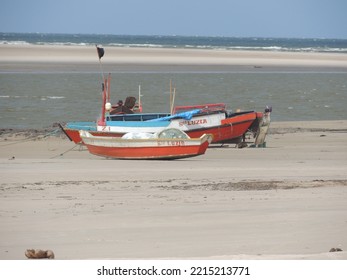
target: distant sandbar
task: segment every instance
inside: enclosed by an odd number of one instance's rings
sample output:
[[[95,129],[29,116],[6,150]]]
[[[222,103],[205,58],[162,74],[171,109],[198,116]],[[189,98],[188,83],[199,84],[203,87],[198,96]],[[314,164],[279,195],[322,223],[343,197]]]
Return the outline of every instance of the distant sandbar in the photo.
[[[195,71],[199,72],[210,71],[334,71],[343,72],[347,71],[347,54],[329,53],[276,52],[272,51],[249,51],[182,49],[162,48],[143,48],[107,47],[102,62],[105,71],[115,72],[120,71],[137,71],[141,72],[152,71]],[[99,71],[99,64],[95,46],[59,46],[25,45],[0,45],[0,72],[29,72],[36,71],[59,72],[69,71],[90,72]]]

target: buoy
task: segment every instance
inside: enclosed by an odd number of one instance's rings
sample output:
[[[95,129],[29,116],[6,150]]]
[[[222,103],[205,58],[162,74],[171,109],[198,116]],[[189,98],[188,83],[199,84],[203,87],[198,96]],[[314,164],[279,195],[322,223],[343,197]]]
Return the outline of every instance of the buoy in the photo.
[[[110,111],[112,108],[112,106],[110,102],[107,102],[105,105],[105,107],[106,111]]]

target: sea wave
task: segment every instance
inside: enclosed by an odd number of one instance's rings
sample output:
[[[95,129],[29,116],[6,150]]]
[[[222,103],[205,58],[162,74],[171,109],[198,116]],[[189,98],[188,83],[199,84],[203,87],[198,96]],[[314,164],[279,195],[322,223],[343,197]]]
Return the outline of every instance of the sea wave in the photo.
[[[157,44],[149,44],[143,43],[145,44],[136,43],[130,44],[132,43],[127,44],[117,43],[110,43],[105,46],[124,47],[135,47],[152,48],[165,48],[165,45]],[[104,46],[106,45],[102,45]]]
[[[235,46],[226,48],[228,50],[250,50],[269,51],[290,52],[322,52],[343,53],[347,53],[347,48],[333,48],[313,47],[305,47],[301,48],[295,47],[289,48],[291,47],[271,46],[258,47],[238,46]]]
[[[62,46],[83,46],[96,45],[94,44],[81,43],[67,42],[38,42],[34,44],[39,45],[45,45]]]
[[[64,96],[46,96],[47,99],[63,99],[66,97]]]
[[[0,40],[0,45],[30,45],[30,43],[25,41],[14,41]]]
[[[63,96],[35,96],[21,95],[23,96],[17,95],[0,95],[0,98],[7,98],[20,99],[18,98],[25,99],[23,98],[37,99],[37,98],[42,100],[51,99],[63,99],[67,97]]]

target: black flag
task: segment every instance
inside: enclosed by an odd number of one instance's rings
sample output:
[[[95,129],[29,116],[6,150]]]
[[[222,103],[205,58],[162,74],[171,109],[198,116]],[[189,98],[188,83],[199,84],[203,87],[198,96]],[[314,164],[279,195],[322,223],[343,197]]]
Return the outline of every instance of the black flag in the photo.
[[[103,57],[105,52],[104,49],[105,48],[101,48],[96,46],[99,59],[99,60]]]

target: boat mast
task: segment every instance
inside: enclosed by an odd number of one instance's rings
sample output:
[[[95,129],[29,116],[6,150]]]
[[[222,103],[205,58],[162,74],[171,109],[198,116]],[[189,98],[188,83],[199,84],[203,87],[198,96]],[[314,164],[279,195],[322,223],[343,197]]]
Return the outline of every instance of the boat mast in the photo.
[[[139,85],[138,101],[139,112],[142,112],[142,108],[141,97],[142,96],[141,93],[141,85]]]
[[[171,109],[170,112],[172,116],[174,109],[174,105],[176,92],[176,88],[174,87],[172,98],[171,103]]]

